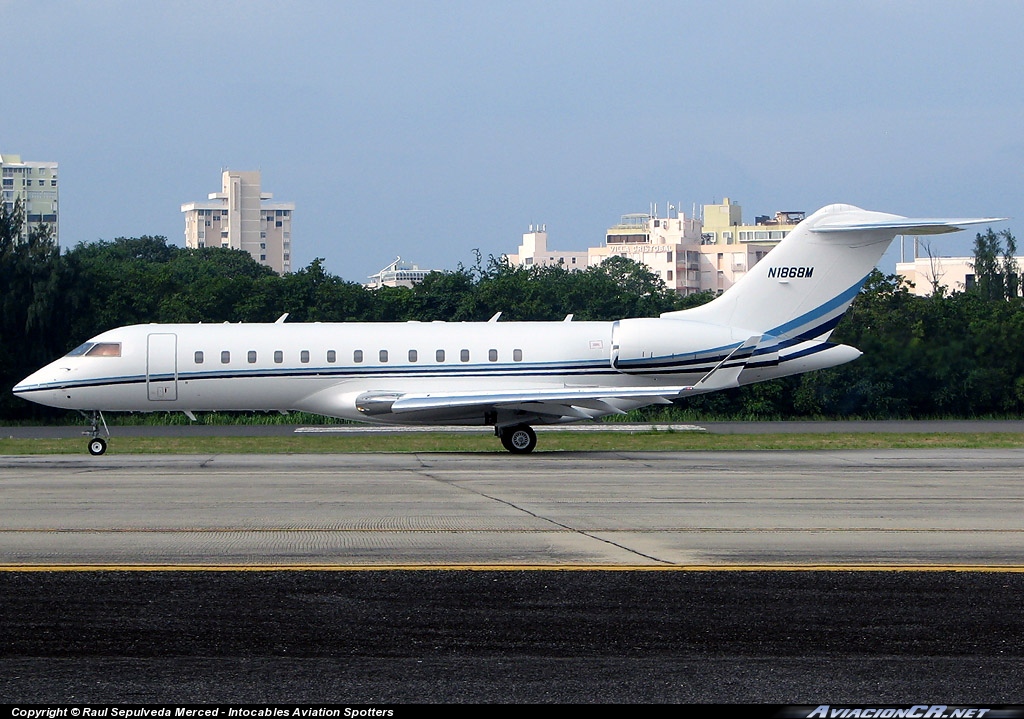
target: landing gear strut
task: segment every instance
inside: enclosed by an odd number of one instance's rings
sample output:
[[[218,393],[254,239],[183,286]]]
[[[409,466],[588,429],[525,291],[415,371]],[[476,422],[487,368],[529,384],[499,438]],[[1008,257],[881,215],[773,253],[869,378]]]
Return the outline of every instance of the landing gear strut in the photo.
[[[537,444],[537,438],[534,430],[529,425],[523,424],[498,429],[497,433],[503,446],[510,452],[516,454],[526,454],[532,452],[535,448]]]
[[[83,432],[84,435],[89,437],[88,448],[89,453],[94,456],[98,456],[104,454],[107,448],[107,442],[105,438],[99,436],[101,432],[100,428],[102,425],[102,432],[109,440],[110,434],[101,411],[93,411],[87,416],[83,411],[82,413],[91,423],[90,429]]]

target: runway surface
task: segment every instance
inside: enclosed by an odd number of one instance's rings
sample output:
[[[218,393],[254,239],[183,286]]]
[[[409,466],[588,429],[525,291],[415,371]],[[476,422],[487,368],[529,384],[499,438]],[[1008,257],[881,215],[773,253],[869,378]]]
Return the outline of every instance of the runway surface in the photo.
[[[0,652],[0,702],[689,702],[1014,704],[1024,698],[1024,521],[1020,450],[904,450],[896,451],[689,453],[555,453],[534,455],[162,456],[0,457]]]
[[[375,455],[177,456],[115,455],[0,458],[0,565],[311,567],[365,566],[842,567],[906,566],[1024,568],[1024,492],[1021,487],[1022,450],[893,450],[887,451],[694,453],[556,453],[527,456],[416,454]]]

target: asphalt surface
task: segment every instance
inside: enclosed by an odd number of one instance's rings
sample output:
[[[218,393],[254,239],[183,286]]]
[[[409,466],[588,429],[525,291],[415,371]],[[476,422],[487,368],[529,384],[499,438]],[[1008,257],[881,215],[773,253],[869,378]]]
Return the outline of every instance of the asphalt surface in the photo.
[[[814,572],[368,571],[360,572],[0,572],[0,703],[198,702],[383,704],[432,702],[543,703],[639,702],[824,704],[879,703],[1014,704],[1024,698],[1024,614],[1019,610],[1024,575],[1015,573],[941,572]]]

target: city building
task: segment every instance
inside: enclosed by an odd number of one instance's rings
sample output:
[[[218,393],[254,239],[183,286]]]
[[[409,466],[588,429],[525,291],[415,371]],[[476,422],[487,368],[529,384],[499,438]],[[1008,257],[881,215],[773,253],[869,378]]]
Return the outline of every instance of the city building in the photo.
[[[909,290],[912,294],[923,297],[932,295],[938,287],[945,287],[948,292],[961,292],[973,288],[975,279],[973,266],[975,257],[926,257],[916,257],[910,262],[897,262],[896,267],[896,274],[910,283]]]
[[[700,248],[702,239],[700,222],[694,218],[688,218],[681,212],[677,212],[675,217],[659,218],[655,209],[650,213],[634,213],[621,216],[619,223],[607,229],[603,245],[589,248],[588,259],[590,265],[598,265],[612,256],[622,256],[649,267],[667,286],[685,295],[701,291],[700,260]]]
[[[700,280],[699,291],[711,291],[719,295],[738,281],[776,245],[772,244],[755,244],[751,243],[730,247],[706,244],[698,247]]]
[[[58,162],[23,161],[19,155],[7,154],[0,154],[0,177],[2,184],[0,199],[8,211],[12,211],[16,202],[21,199],[25,214],[25,222],[22,229],[22,238],[27,239],[29,232],[41,224],[47,226],[55,243],[59,241]]]
[[[733,202],[728,198],[723,198],[723,203],[703,205],[702,224],[702,232],[704,243],[726,245],[752,243],[777,245],[805,217],[805,213],[801,211],[776,212],[774,216],[757,216],[753,225],[743,224],[741,206]]]
[[[273,194],[261,192],[261,173],[257,171],[235,171],[227,170],[222,173],[222,191],[208,195],[208,201],[192,202],[181,205],[181,210],[185,215],[185,239],[187,248],[218,247],[246,250],[255,260],[270,267],[279,273],[291,272],[291,232],[294,203],[271,202]]]
[[[722,204],[703,205],[703,219],[689,218],[672,206],[668,206],[669,217],[660,218],[655,207],[651,213],[623,215],[619,224],[607,230],[604,246],[589,249],[589,265],[598,264],[611,255],[624,256],[646,265],[672,289],[684,295],[705,291],[720,293],[729,288],[786,236],[804,216],[804,212],[778,212],[774,217],[758,216],[752,226],[743,223],[741,206],[724,197]]]
[[[618,223],[607,229],[603,243],[583,252],[548,249],[546,226],[530,226],[516,254],[506,255],[512,266],[543,266],[560,264],[573,271],[598,265],[612,256],[623,256],[646,266],[670,288],[684,295],[705,291],[720,293],[729,288],[786,236],[804,217],[804,212],[778,212],[773,216],[758,216],[753,225],[744,225],[741,206],[724,197],[722,204],[703,205],[703,219],[689,217],[670,204],[666,217],[660,217],[656,205],[649,212],[623,215]]]
[[[530,225],[528,232],[523,234],[523,241],[518,249],[518,253],[506,256],[510,265],[527,267],[540,266],[552,266],[563,265],[567,270],[576,271],[585,269],[588,265],[588,251],[572,251],[552,250],[548,249],[546,225]]]
[[[399,255],[395,261],[369,277],[370,282],[364,283],[364,287],[371,289],[377,289],[384,286],[393,287],[410,287],[421,282],[430,272],[438,272],[442,270],[429,270],[421,269],[418,265],[403,261]]]

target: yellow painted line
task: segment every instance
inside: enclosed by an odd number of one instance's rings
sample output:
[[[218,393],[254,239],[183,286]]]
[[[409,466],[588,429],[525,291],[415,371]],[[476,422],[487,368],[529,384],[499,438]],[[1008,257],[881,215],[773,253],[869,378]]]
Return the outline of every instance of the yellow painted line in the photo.
[[[1024,573],[1024,565],[838,564],[737,564],[653,565],[606,565],[522,564],[454,564],[448,565],[406,564],[358,565],[321,564],[269,564],[263,565],[193,564],[0,564],[0,572],[276,572],[309,571],[335,572],[398,571],[545,571],[658,572],[838,572],[951,572]]]

